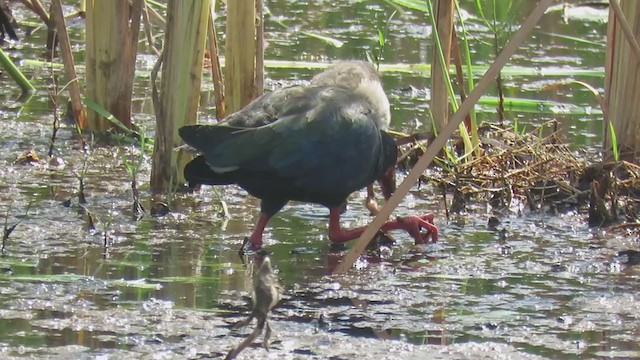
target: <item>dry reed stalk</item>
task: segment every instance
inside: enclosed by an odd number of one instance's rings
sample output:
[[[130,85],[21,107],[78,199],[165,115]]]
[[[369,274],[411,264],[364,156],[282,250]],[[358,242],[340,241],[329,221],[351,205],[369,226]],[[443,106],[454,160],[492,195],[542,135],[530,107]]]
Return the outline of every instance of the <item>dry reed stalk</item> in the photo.
[[[432,45],[433,53],[431,73],[431,111],[437,131],[441,131],[448,121],[449,113],[449,96],[447,88],[447,80],[445,79],[444,72],[448,72],[450,64],[454,18],[454,0],[437,0],[434,4],[434,12],[436,16],[437,30],[437,35],[442,48],[445,64],[441,63],[438,49],[435,37]]]
[[[620,4],[615,0],[611,0],[612,11],[609,16],[605,73],[605,100],[609,118],[612,122],[621,159],[636,159],[640,149],[640,102],[636,100],[640,97],[640,49],[636,40],[640,35],[640,1],[624,1]],[[605,159],[612,159],[613,155],[612,149],[613,143],[608,123],[605,123],[603,145]],[[626,35],[626,40],[621,38]]]
[[[177,130],[184,125],[196,123],[200,97],[205,44],[210,7],[210,0],[195,0],[191,1],[169,0],[167,11],[168,15],[165,42],[162,57],[162,78],[158,102],[154,101],[154,108],[156,108],[156,137],[152,162],[151,187],[154,191],[161,191],[168,190],[171,185],[184,183],[182,172],[177,170],[182,168],[190,158],[184,151],[173,151],[181,142]]]
[[[207,43],[210,56],[212,73],[212,80],[214,87],[214,93],[216,109],[216,118],[219,120],[223,119],[226,115],[225,106],[225,97],[224,82],[220,62],[220,55],[216,30],[214,21],[215,17],[215,0],[211,6],[208,23],[208,43]]]
[[[131,129],[131,110],[135,63],[143,0],[133,0],[131,7],[128,0],[91,0],[87,2],[86,25],[86,97],[99,104],[117,118],[125,126]],[[94,131],[105,131],[115,126],[95,111],[88,111],[88,129]]]
[[[225,100],[227,115],[241,109],[252,101],[255,91],[256,70],[255,66],[256,56],[256,38],[255,29],[256,9],[255,0],[236,0],[227,2],[227,33],[225,53]]]
[[[68,34],[66,30],[66,26],[62,6],[60,0],[52,0],[51,6],[52,10],[52,15],[55,20],[57,31],[57,35],[60,45],[62,58],[66,74],[72,109],[77,126],[81,129],[87,128],[87,115],[82,103],[78,78],[76,74],[75,67]]]

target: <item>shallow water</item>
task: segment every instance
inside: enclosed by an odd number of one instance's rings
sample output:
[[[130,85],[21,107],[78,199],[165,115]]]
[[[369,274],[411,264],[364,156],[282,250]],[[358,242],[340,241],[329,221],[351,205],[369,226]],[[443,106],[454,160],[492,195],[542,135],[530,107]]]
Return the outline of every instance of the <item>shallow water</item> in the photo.
[[[307,204],[291,204],[270,223],[265,243],[285,291],[284,299],[271,317],[274,334],[270,353],[255,345],[241,354],[240,358],[340,359],[369,357],[374,358],[629,358],[640,357],[639,336],[638,269],[613,262],[616,251],[637,246],[635,237],[615,237],[602,230],[588,229],[583,212],[555,215],[517,211],[501,214],[497,232],[486,227],[491,210],[484,204],[476,204],[469,213],[446,219],[440,192],[428,183],[411,191],[394,214],[401,216],[434,211],[441,234],[439,243],[416,247],[404,233],[394,233],[397,245],[360,258],[354,271],[340,278],[329,275],[347,249],[331,249],[326,236],[327,209]],[[0,78],[3,91],[0,115],[5,127],[0,137],[0,213],[8,215],[8,226],[21,220],[6,243],[5,255],[0,262],[0,358],[138,358],[171,359],[220,357],[242,340],[249,330],[230,331],[231,324],[246,316],[254,258],[240,259],[236,252],[242,238],[250,232],[259,203],[234,186],[220,189],[220,196],[228,205],[232,218],[223,220],[219,199],[209,187],[193,194],[173,194],[169,215],[132,220],[130,178],[123,164],[123,151],[132,157],[139,153],[135,146],[111,146],[95,141],[84,156],[72,129],[62,129],[56,141],[56,154],[66,162],[63,166],[12,164],[17,155],[32,148],[42,156],[47,153],[53,111],[46,92],[42,90],[24,107],[9,78]],[[391,7],[367,2],[315,2],[308,6],[299,2],[271,1],[270,11],[292,29],[315,31],[347,42],[340,49],[267,21],[269,59],[323,60],[358,58],[374,45],[377,23],[391,14]],[[505,76],[508,95],[595,108],[595,101],[583,89],[563,88],[551,94],[540,91],[540,86],[566,78],[543,76],[544,70],[558,67],[573,70],[603,68],[605,17],[587,18],[572,14],[566,22],[556,13],[547,15],[543,32],[538,30],[512,64],[540,68],[541,76]],[[428,79],[419,74],[384,73],[384,82],[392,104],[395,129],[413,132],[427,115]],[[424,15],[409,11],[391,21],[385,62],[414,63],[430,61]],[[509,118],[536,125],[554,117],[577,149],[593,152],[600,140],[601,119],[595,111],[578,114],[512,111]],[[361,206],[365,194],[354,194],[342,223],[349,227],[366,225],[371,219]],[[138,80],[135,121],[152,128],[146,78]],[[268,71],[267,87],[307,80],[313,71]],[[96,222],[93,231],[74,194],[85,158],[87,208]],[[37,32],[11,55],[39,57],[43,32]],[[150,164],[146,156],[138,178],[147,210],[155,201],[146,190]],[[50,81],[49,69],[29,68],[27,72],[43,90]],[[478,63],[489,63],[492,50],[478,43],[473,49]],[[471,16],[466,22],[478,39],[486,39],[486,29]],[[593,40],[593,45],[548,35],[550,31]],[[532,3],[519,0],[517,19],[524,17]],[[603,78],[577,78],[601,87]],[[483,118],[495,120],[494,111],[484,106]],[[148,70],[153,62],[143,56],[139,68]],[[202,118],[210,118],[214,111],[203,107]],[[77,31],[83,25],[79,21],[70,25]]]

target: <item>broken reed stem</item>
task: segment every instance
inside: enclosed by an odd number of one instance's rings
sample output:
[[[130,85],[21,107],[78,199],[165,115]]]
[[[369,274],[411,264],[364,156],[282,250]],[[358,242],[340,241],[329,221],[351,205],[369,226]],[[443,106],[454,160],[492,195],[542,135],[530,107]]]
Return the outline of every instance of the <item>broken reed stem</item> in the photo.
[[[152,7],[146,6],[150,22],[154,25],[158,26],[161,28],[165,28],[166,26],[166,19],[156,10]],[[149,5],[148,4],[145,0],[145,4],[146,4]]]
[[[524,41],[544,14],[547,9],[555,0],[541,0],[534,9],[518,31],[513,35],[510,41],[486,72],[457,111],[453,115],[447,124],[422,156],[378,214],[357,241],[335,270],[333,274],[342,274],[349,270],[384,223],[417,181],[421,175],[426,169],[467,114],[480,98],[486,89],[496,78],[501,69]]]
[[[146,39],[149,47],[157,56],[161,56],[161,51],[154,46],[153,35],[152,27],[150,22],[149,15],[148,4],[145,2],[142,8],[143,26]]]
[[[20,0],[20,1],[23,5],[39,16],[42,21],[46,24],[49,24],[50,18],[49,14],[47,12],[44,8],[43,4],[38,0]]]

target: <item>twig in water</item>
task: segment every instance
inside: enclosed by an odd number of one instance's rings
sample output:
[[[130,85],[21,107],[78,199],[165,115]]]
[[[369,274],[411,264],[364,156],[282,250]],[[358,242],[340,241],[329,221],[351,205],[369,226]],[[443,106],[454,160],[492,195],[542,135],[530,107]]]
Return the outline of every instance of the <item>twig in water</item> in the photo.
[[[54,148],[58,130],[60,126],[60,119],[58,111],[58,95],[59,97],[58,84],[55,75],[53,72],[53,66],[51,69],[51,78],[53,85],[53,91],[49,91],[49,96],[53,106],[52,107],[53,117],[52,130],[48,152],[48,156],[50,159],[53,155]]]
[[[3,226],[2,245],[0,249],[0,252],[3,256],[5,249],[7,240],[11,234],[15,229],[24,219],[24,218],[19,220],[19,221],[14,224],[10,226],[8,225],[8,221],[10,209],[10,207],[9,207],[5,216],[5,221]],[[27,207],[26,211],[25,212],[25,218],[28,214],[28,212],[31,206],[31,202],[30,202]]]
[[[123,163],[123,164],[131,178],[131,187],[133,200],[132,209],[133,216],[136,221],[140,220],[145,214],[145,210],[140,201],[139,191],[137,185],[137,175],[144,161],[145,150],[147,137],[144,134],[143,129],[140,129],[140,153],[136,158],[135,154],[131,160],[130,160],[121,146],[120,151]]]
[[[89,149],[85,150],[85,155],[83,159],[82,169],[79,174],[72,170],[73,175],[77,178],[79,182],[78,193],[78,200],[79,204],[85,204],[87,203],[85,195],[85,181],[84,181],[87,170],[90,157],[93,143],[93,136],[92,138],[92,143]]]
[[[158,56],[160,55],[160,51],[154,45],[154,39],[152,31],[151,23],[149,17],[149,13],[148,4],[145,2],[142,8],[143,22],[144,31],[148,44],[149,48]]]

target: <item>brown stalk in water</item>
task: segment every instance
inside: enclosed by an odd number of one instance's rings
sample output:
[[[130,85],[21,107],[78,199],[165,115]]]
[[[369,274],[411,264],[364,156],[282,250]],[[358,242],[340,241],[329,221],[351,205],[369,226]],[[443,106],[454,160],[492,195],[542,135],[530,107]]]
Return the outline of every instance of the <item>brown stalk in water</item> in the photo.
[[[85,177],[88,167],[89,161],[91,154],[91,146],[83,148],[84,154],[81,171],[78,174],[75,170],[71,170],[73,175],[77,178],[79,183],[78,186],[78,191],[77,195],[79,204],[83,205],[87,203],[85,193]],[[86,145],[86,144],[83,140],[83,144]]]
[[[58,95],[59,95],[57,82],[52,70],[51,76],[53,85],[53,91],[49,91],[49,96],[52,103],[52,113],[53,117],[52,130],[48,152],[48,156],[50,159],[53,155],[54,148],[58,130],[60,126],[60,119],[58,111]]]
[[[145,210],[140,201],[139,191],[137,187],[137,175],[144,161],[146,142],[147,139],[142,129],[140,129],[140,154],[136,158],[135,154],[131,160],[124,153],[124,151],[121,147],[120,151],[122,158],[123,164],[131,178],[131,186],[133,201],[132,210],[133,216],[136,221],[141,219],[144,216]]]
[[[77,81],[77,77],[68,33],[60,0],[52,0],[51,7],[52,17],[54,20],[57,32],[56,37],[59,42],[66,75],[68,83],[67,84],[71,101],[72,114],[77,126],[81,129],[87,128],[87,116],[84,108],[82,104],[79,85]]]
[[[219,121],[224,118],[226,114],[225,108],[224,81],[221,70],[219,48],[216,30],[214,22],[215,15],[214,10],[214,6],[211,6],[208,20],[207,37],[207,48],[209,52],[212,75],[212,79],[214,87],[215,104],[216,112],[216,117]]]

